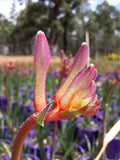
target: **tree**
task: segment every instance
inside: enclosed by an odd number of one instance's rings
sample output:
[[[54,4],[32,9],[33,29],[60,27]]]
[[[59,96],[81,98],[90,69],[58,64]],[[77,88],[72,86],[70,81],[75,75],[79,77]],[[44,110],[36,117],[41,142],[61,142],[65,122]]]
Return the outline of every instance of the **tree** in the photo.
[[[43,30],[46,34],[50,44],[53,45],[55,45],[59,43],[59,47],[65,49],[63,50],[67,51],[68,45],[68,38],[76,28],[77,23],[76,16],[77,13],[80,12],[80,7],[82,4],[87,2],[87,0],[86,1],[80,0],[73,0],[75,1],[69,0],[62,1],[60,0],[50,0],[52,1],[42,0],[35,3],[29,0],[25,9],[22,11],[17,19],[17,22],[16,29],[13,33],[13,35],[15,42],[23,43],[23,42],[27,43],[35,34],[39,29]],[[72,47],[71,45],[69,48]]]
[[[86,30],[88,30],[89,31],[90,43],[91,56],[94,57],[98,51],[98,42],[97,44],[98,40],[98,29],[99,31],[98,27],[99,25],[97,21],[96,13],[93,11],[91,11],[89,10],[88,22],[86,24]]]
[[[0,42],[1,44],[5,44],[9,43],[10,39],[10,36],[14,29],[14,24],[13,23],[8,21],[1,13],[0,15]]]
[[[99,50],[102,50],[100,51],[106,54],[111,51],[112,51],[115,32],[115,26],[116,26],[115,24],[116,10],[114,6],[109,5],[107,1],[104,1],[102,4],[97,6],[96,14],[98,25],[99,23],[99,30],[98,35],[99,45],[100,43],[99,48]]]

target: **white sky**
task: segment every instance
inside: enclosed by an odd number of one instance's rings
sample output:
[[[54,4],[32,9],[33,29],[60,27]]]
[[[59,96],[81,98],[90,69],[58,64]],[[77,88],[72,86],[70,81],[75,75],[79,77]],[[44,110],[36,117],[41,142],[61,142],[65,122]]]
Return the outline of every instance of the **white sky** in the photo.
[[[16,0],[4,0],[0,0],[0,13],[2,13],[6,18],[10,18],[10,13],[13,1],[14,2],[15,1],[16,3],[16,12],[18,15],[20,11],[25,8],[25,5],[20,5],[18,1]],[[97,5],[102,3],[104,0],[98,0],[100,1],[96,0],[89,0],[90,6],[91,4],[91,9],[94,10],[95,10]],[[120,11],[120,0],[107,0],[110,5],[113,5],[117,7],[117,9],[119,9]],[[36,2],[38,0],[32,0]]]
[[[10,13],[13,1],[14,0],[0,0],[0,13],[1,13],[7,18],[11,17],[10,16]],[[20,13],[18,12],[23,9],[24,9],[25,6],[22,5],[21,7],[17,1],[16,6],[16,12]]]
[[[16,8],[16,14],[19,14],[21,10],[25,8],[25,6],[24,2],[21,6],[20,3],[19,4],[18,0],[0,0],[0,13],[2,13],[5,17],[9,19],[10,18],[10,14],[13,2],[15,2]],[[37,2],[37,0],[32,0],[33,2]]]
[[[104,0],[89,0],[90,6],[91,4],[91,9],[94,10],[95,10],[97,5],[102,3]],[[116,6],[117,9],[120,10],[120,0],[107,0],[107,2],[111,5]],[[98,1],[99,1],[99,2],[98,3]]]

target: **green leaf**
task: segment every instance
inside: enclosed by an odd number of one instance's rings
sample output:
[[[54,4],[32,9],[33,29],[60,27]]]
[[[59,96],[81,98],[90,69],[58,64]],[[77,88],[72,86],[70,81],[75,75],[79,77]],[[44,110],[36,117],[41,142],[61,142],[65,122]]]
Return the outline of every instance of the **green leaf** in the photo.
[[[54,102],[52,102],[48,104],[41,112],[34,116],[36,121],[40,126],[44,126],[44,121],[46,114],[48,110],[52,104]]]

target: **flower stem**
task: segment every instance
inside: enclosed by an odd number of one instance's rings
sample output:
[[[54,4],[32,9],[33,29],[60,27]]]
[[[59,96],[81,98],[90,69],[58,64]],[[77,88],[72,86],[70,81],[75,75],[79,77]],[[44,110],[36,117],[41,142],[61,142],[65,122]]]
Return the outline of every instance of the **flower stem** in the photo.
[[[57,130],[58,125],[58,121],[54,121],[54,125],[53,134],[52,141],[52,145],[51,158],[53,158],[54,154],[53,152],[55,144],[55,137]],[[60,86],[65,75],[65,71],[62,71],[61,76],[59,80],[58,87],[59,89],[59,85]]]
[[[104,108],[103,122],[103,142],[107,131],[106,123],[107,119],[107,117],[108,105],[110,94],[112,90],[114,87],[114,86],[118,85],[119,81],[120,83],[120,78],[118,78],[109,88],[107,94],[105,103]],[[103,158],[104,160],[105,156],[103,153]]]
[[[30,116],[23,124],[19,130],[15,139],[12,150],[12,155],[11,160],[20,160],[21,156],[22,149],[23,147],[24,141],[29,132],[37,125],[38,125],[34,117],[34,114]]]
[[[108,105],[110,94],[112,90],[114,87],[115,86],[120,82],[120,78],[119,78],[109,87],[106,98],[104,111],[103,122],[103,139],[104,139],[106,132],[106,119],[108,107]]]
[[[7,79],[7,73],[4,77],[4,81],[5,89],[5,95],[6,97],[8,110],[10,114],[12,113],[10,105],[10,101],[8,88]]]

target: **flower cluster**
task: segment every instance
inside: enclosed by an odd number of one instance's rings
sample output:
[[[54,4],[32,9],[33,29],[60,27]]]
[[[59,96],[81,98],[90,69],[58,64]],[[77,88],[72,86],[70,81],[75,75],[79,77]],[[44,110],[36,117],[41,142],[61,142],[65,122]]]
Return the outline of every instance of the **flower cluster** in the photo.
[[[98,100],[98,98],[96,94],[95,95],[96,87],[95,81],[97,74],[97,70],[96,70],[94,65],[92,63],[87,69],[83,70],[86,64],[88,55],[88,47],[86,43],[84,41],[81,46],[77,53],[71,68],[66,79],[65,80],[58,89],[55,94],[53,98],[54,102],[54,104],[53,108],[48,111],[45,117],[45,121],[51,121],[61,119],[66,119],[78,117],[79,115],[88,116],[95,115],[93,114],[97,113],[101,103],[101,100]],[[35,80],[34,101],[34,105],[37,112],[41,112],[47,105],[46,97],[45,92],[45,81],[49,64],[50,62],[50,49],[45,34],[41,31],[40,30],[37,34],[36,38],[34,54],[35,76]]]
[[[87,61],[88,51],[88,47],[86,43],[82,43],[82,44],[74,60],[67,77],[60,86],[56,92],[53,98],[54,107],[50,108],[49,108],[51,103],[47,104],[45,88],[45,83],[47,72],[49,66],[50,60],[50,49],[45,35],[41,30],[37,33],[34,52],[34,67],[35,75],[34,98],[34,107],[36,111],[36,113],[30,116],[22,125],[18,132],[13,145],[12,152],[12,156],[11,160],[20,160],[22,148],[24,143],[24,141],[29,132],[37,125],[39,124],[44,126],[44,122],[49,121],[53,121],[61,119],[68,119],[78,117],[79,115],[88,116],[95,115],[93,114],[97,113],[101,103],[101,100],[98,100],[98,98],[96,94],[95,95],[96,87],[95,81],[97,74],[97,70],[96,70],[94,65],[90,65],[89,67],[84,70],[83,70],[85,66]]]

